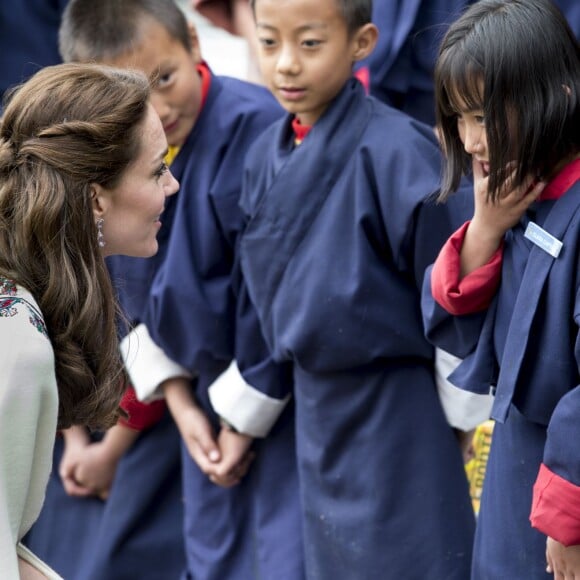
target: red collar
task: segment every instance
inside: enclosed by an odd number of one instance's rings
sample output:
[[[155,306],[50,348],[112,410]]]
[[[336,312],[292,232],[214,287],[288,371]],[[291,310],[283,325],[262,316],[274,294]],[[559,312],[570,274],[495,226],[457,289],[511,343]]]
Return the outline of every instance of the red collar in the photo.
[[[354,76],[356,78],[360,81],[364,88],[367,95],[370,94],[370,87],[371,83],[370,74],[370,70],[368,66],[364,66],[355,71]]]
[[[301,143],[306,137],[311,130],[312,126],[302,125],[297,117],[293,117],[291,125],[295,135],[295,140],[296,144]]]
[[[537,200],[552,200],[557,199],[564,195],[580,177],[580,159],[575,159],[564,167],[546,187]]]
[[[209,91],[211,83],[211,74],[210,70],[208,66],[205,62],[202,62],[196,65],[196,71],[200,74],[202,82],[201,102],[200,107],[200,111],[202,110],[207,98]]]

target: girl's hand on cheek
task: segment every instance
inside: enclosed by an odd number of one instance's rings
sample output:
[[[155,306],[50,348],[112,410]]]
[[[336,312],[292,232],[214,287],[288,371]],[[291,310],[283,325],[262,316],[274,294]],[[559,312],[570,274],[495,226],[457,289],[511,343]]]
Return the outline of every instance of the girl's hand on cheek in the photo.
[[[513,186],[515,171],[510,174],[501,188],[498,199],[494,202],[488,198],[489,176],[484,174],[482,164],[474,160],[473,164],[475,209],[473,221],[477,229],[487,233],[487,236],[496,240],[498,245],[506,232],[511,228],[516,225],[524,213],[537,198],[545,188],[545,182],[536,182],[534,178],[529,177],[518,187]]]

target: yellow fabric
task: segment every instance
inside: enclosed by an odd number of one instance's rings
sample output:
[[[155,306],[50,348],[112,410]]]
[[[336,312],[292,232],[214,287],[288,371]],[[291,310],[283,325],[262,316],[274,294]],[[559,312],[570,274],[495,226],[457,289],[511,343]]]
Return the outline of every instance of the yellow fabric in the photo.
[[[479,512],[480,502],[485,476],[486,468],[490,450],[494,424],[494,420],[487,420],[476,428],[473,441],[474,456],[465,466],[470,489],[470,493],[474,510],[476,514]]]
[[[168,151],[164,159],[165,162],[169,167],[179,152],[180,148],[179,146],[168,146]]]

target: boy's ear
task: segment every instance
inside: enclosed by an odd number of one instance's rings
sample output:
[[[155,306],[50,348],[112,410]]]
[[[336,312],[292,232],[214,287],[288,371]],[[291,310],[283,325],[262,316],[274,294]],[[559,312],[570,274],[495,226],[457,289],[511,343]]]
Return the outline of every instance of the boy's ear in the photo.
[[[203,61],[200,45],[199,38],[196,27],[192,22],[188,22],[188,28],[192,46],[191,50],[194,61],[198,64]]]
[[[362,60],[371,54],[375,47],[377,42],[379,33],[377,27],[372,23],[367,23],[356,31],[354,35],[353,44],[354,48],[353,57],[354,62]]]

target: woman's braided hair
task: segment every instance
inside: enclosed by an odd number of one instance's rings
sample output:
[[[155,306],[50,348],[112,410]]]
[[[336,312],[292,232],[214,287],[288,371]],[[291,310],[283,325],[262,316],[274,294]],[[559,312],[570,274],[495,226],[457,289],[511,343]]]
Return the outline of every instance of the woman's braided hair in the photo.
[[[118,312],[111,283],[98,243],[91,197],[91,185],[96,183],[110,188],[116,185],[139,152],[141,133],[148,105],[149,89],[147,80],[140,74],[96,65],[65,64],[45,68],[10,94],[0,126],[0,273],[27,288],[40,306],[54,351],[59,395],[59,428],[80,424],[92,427],[105,427],[114,423],[119,415],[118,404],[125,386],[125,377],[119,353],[117,331]]]

